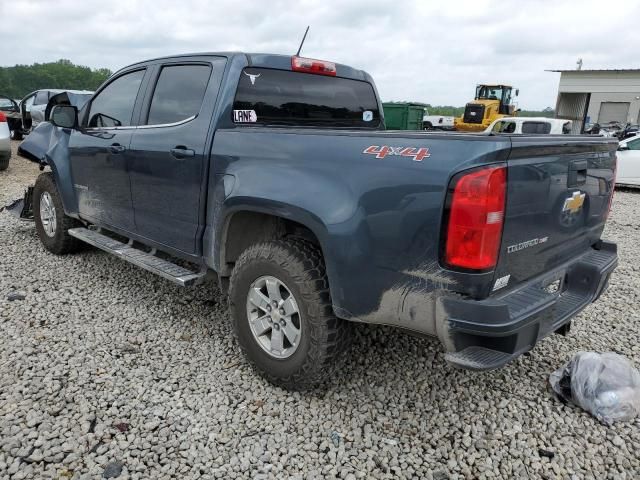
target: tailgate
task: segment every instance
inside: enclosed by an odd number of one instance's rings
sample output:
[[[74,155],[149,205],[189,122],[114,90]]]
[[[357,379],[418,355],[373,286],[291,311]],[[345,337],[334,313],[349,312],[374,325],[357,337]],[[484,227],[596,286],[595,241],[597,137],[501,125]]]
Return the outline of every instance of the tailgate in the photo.
[[[511,136],[512,148],[508,163],[508,185],[503,236],[499,261],[496,271],[494,291],[504,287],[512,287],[523,281],[540,274],[574,257],[584,253],[600,239],[605,223],[614,183],[617,141],[600,137],[560,136]]]

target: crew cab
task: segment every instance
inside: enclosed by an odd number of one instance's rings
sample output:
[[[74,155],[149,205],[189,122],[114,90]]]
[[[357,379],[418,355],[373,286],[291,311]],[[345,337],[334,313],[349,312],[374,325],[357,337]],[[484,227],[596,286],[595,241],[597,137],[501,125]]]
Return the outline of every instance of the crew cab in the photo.
[[[81,110],[66,104],[52,108],[51,121],[40,124],[21,145],[19,154],[50,168],[39,176],[32,192],[35,227],[43,246],[55,255],[74,252],[83,241],[186,287],[213,277],[228,295],[234,332],[249,361],[270,381],[290,389],[314,386],[331,374],[350,343],[352,322],[392,325],[441,339],[447,362],[462,368],[489,369],[506,365],[551,332],[566,332],[571,319],[602,293],[617,262],[616,245],[601,239],[613,192],[617,141],[591,136],[525,136],[385,131],[382,109],[372,78],[364,71],[326,61],[270,54],[210,53],[159,58],[125,67],[107,80]]]

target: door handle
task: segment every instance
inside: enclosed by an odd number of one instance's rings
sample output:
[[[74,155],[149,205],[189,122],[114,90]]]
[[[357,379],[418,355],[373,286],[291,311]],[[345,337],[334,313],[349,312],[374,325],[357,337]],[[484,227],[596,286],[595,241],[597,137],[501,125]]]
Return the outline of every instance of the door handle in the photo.
[[[109,147],[111,152],[115,154],[117,154],[123,152],[126,148],[118,143],[114,143]]]
[[[195,152],[193,149],[189,149],[184,146],[179,145],[174,148],[170,150],[171,155],[177,159],[182,159],[188,157],[193,157],[195,156]]]

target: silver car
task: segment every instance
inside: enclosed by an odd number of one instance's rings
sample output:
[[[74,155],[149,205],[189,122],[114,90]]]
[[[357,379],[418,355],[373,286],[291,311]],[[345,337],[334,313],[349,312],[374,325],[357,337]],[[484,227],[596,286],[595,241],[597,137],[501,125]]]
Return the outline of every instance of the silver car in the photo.
[[[74,94],[80,97],[85,97],[88,99],[93,93],[92,91],[80,90],[54,89],[43,89],[32,92],[23,98],[20,103],[22,118],[22,126],[24,135],[28,134],[30,130],[40,123],[47,120],[45,113],[48,104],[51,98],[62,93]]]
[[[10,132],[6,116],[7,115],[0,110],[0,171],[6,170],[8,168],[11,155],[11,151]]]

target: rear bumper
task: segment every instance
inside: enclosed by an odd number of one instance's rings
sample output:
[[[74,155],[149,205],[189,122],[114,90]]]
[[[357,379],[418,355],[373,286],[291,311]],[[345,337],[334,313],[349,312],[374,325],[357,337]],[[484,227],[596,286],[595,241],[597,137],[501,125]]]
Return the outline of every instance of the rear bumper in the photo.
[[[445,356],[447,361],[458,367],[477,370],[488,370],[500,367],[532,348],[540,340],[552,332],[566,328],[573,317],[600,296],[607,286],[610,275],[617,265],[617,244],[602,241],[597,247],[549,272],[535,278],[507,293],[479,301],[457,297],[443,298],[438,324],[443,326],[439,334],[448,351]],[[559,285],[558,290],[554,292],[550,285]]]

